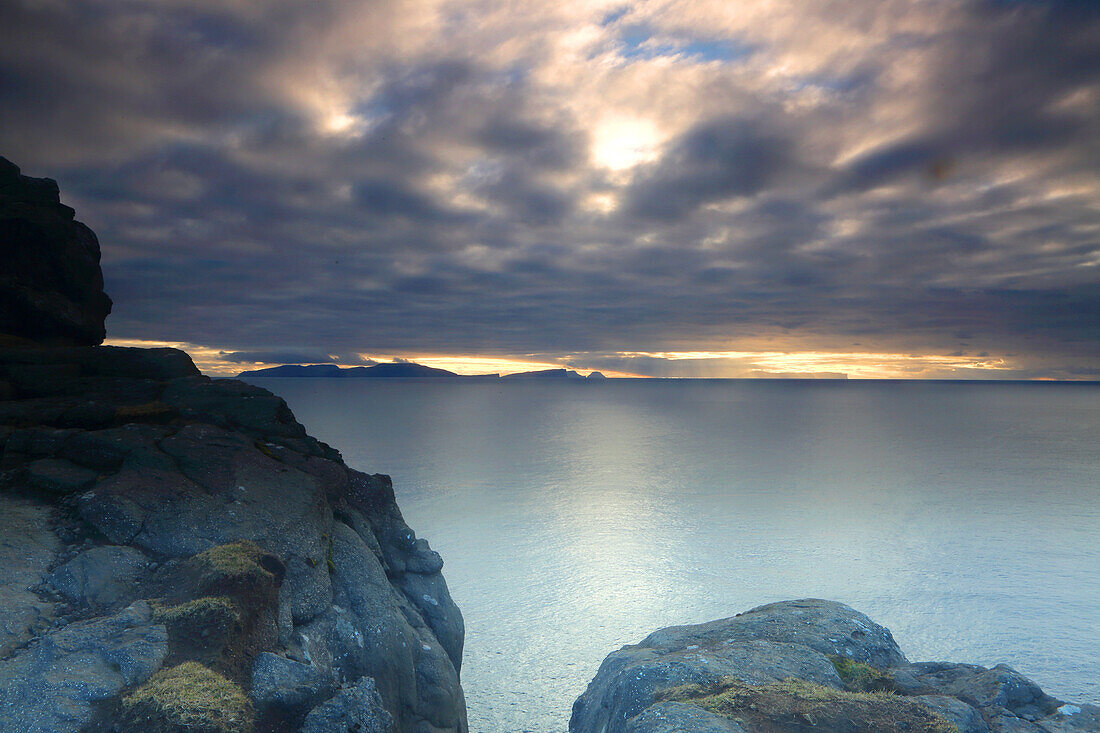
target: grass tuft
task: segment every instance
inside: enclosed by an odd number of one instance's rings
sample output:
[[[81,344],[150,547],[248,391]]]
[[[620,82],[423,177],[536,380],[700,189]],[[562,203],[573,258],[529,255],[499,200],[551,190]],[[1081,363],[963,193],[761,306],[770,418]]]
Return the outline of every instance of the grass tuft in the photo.
[[[215,672],[196,662],[185,662],[177,666],[159,672],[143,685],[122,699],[122,713],[126,724],[145,733],[164,733],[184,730],[205,733],[251,733],[254,729],[254,713],[250,702],[241,687]]]
[[[859,662],[847,657],[832,654],[829,658],[838,674],[850,690],[857,692],[880,692],[895,691],[896,687],[892,676],[867,664]]]

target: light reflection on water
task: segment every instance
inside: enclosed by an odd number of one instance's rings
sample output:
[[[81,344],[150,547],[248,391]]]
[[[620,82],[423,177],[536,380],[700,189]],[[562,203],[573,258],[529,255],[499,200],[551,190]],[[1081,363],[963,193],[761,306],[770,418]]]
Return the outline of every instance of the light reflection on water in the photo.
[[[463,674],[472,732],[564,731],[571,705],[607,653],[660,627],[723,617],[769,601],[810,596],[843,600],[891,628],[909,658],[1012,664],[1058,697],[1100,703],[1100,519],[1100,385],[840,382],[635,382],[562,383],[255,379],[285,398],[311,433],[340,449],[351,467],[392,474],[400,506],[410,525],[444,556],[449,586],[467,621]]]

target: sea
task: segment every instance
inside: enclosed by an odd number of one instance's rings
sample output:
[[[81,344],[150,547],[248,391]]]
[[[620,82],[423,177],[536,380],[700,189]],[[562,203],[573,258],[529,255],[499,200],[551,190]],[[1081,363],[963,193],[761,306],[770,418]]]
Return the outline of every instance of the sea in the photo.
[[[705,622],[783,599],[815,597],[843,601],[889,628],[909,659],[1011,665],[1058,698],[1100,704],[1100,383],[735,380],[476,381],[472,380],[253,379],[284,398],[310,433],[339,449],[350,467],[391,475],[404,519],[445,558],[444,575],[466,621],[462,676],[472,733],[566,732],[571,707],[608,653],[665,626]]]

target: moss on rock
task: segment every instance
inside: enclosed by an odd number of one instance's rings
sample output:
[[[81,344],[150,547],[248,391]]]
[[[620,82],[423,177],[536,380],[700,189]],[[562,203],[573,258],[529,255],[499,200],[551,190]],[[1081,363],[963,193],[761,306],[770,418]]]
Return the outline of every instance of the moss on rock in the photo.
[[[169,663],[197,661],[237,682],[247,682],[253,658],[258,652],[274,648],[278,641],[278,589],[286,569],[278,558],[246,540],[213,547],[183,562],[162,580],[167,593],[156,606],[156,617],[168,627],[170,642]]]
[[[254,712],[250,702],[241,687],[215,672],[196,662],[186,662],[156,674],[132,693],[123,697],[121,714],[125,729],[141,730],[145,733],[250,733],[254,730]]]
[[[888,692],[850,692],[794,679],[762,685],[750,685],[728,678],[711,686],[687,685],[665,690],[658,698],[664,701],[688,702],[714,713],[738,722],[750,730],[765,730],[777,733],[809,733],[813,731],[829,731],[837,733],[884,733],[905,730],[914,733],[960,733],[955,726],[917,702]]]
[[[864,663],[858,662],[848,657],[837,655],[830,655],[829,658],[840,677],[851,691],[860,692],[894,692],[896,688],[893,677],[888,673]]]
[[[204,597],[172,606],[155,606],[154,611],[154,618],[170,628],[177,627],[182,631],[193,631],[199,633],[203,630],[221,626],[229,627],[239,619],[239,614],[231,599],[224,597]]]
[[[217,546],[195,556],[192,560],[201,572],[200,582],[204,585],[225,584],[237,585],[247,589],[281,582],[282,567],[275,567],[267,558],[272,557],[250,541],[238,541]]]

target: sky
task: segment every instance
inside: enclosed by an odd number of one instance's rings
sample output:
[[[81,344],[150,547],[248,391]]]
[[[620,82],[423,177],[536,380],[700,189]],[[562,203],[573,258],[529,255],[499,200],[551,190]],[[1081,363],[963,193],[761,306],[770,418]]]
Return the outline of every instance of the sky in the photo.
[[[100,237],[106,286],[116,305],[107,323],[110,344],[181,344],[210,375],[279,363],[359,364],[402,358],[469,373],[563,366],[622,375],[698,377],[1009,378],[1100,379],[1100,3],[992,0],[660,0],[640,2],[386,0],[6,0],[0,8],[0,151],[30,174],[58,179],[63,198]]]

